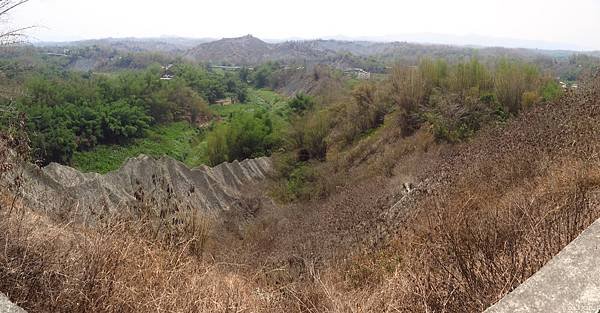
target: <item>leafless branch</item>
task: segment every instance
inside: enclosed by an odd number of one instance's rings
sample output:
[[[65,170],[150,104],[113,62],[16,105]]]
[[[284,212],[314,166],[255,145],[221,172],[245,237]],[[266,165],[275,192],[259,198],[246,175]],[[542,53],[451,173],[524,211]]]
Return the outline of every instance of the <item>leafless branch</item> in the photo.
[[[22,5],[30,0],[21,0],[17,1],[11,0],[0,0],[0,16],[4,16],[12,10],[21,5]]]
[[[34,26],[30,26],[28,27],[24,27],[16,29],[0,32],[0,46],[12,45],[17,44],[25,43],[26,41],[27,35],[24,33],[28,30],[35,28]]]
[[[26,36],[25,32],[35,27],[31,26],[28,27],[20,27],[15,29],[1,30],[0,33],[0,46],[12,45],[17,44],[24,43],[27,36]],[[18,7],[30,1],[28,0],[0,0],[0,18],[2,18],[9,14],[13,10]]]

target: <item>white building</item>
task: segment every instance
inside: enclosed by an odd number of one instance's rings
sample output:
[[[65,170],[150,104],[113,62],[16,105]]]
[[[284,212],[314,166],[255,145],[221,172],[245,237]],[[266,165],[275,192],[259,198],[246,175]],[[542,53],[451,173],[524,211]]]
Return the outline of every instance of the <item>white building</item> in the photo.
[[[344,71],[346,74],[350,74],[353,75],[358,79],[363,80],[367,80],[371,78],[371,73],[364,70],[360,68],[352,68]]]

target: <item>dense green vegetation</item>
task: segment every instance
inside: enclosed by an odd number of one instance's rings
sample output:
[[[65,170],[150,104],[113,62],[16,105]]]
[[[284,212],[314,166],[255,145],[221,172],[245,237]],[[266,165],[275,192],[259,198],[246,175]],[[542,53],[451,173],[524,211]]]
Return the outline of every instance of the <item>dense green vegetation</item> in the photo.
[[[206,148],[205,135],[203,131],[191,125],[187,122],[178,122],[167,125],[156,126],[147,131],[147,135],[144,138],[136,139],[127,144],[121,145],[98,145],[94,149],[87,151],[75,151],[71,165],[85,172],[94,172],[105,173],[119,168],[125,160],[144,154],[156,157],[160,157],[166,155],[192,166],[204,164],[208,161],[205,159],[206,153]]]
[[[65,71],[53,66],[49,66],[43,70],[24,76],[25,95],[16,100],[18,110],[27,115],[27,129],[31,138],[35,157],[45,163],[52,162],[71,163],[74,154],[93,149],[99,145],[129,145],[136,139],[146,138],[152,135],[151,130],[157,127],[180,121],[186,121],[194,126],[208,122],[211,117],[207,102],[212,103],[227,97],[234,102],[247,101],[247,86],[235,74],[210,72],[201,67],[187,64],[177,64],[167,70],[176,77],[169,80],[160,80],[161,76],[165,74],[165,69],[157,65],[142,71],[128,71],[111,74],[96,74]]]
[[[194,123],[201,119],[206,119],[209,114],[207,104],[197,93],[180,81],[160,81],[160,68],[152,68],[142,72],[128,72],[113,76],[81,74],[70,72],[59,75],[37,74],[26,80],[26,96],[18,100],[18,108],[28,116],[27,126],[37,158],[47,162],[55,161],[66,163],[70,162],[74,152],[93,148],[99,144],[123,144],[134,138],[143,138],[150,126],[184,120]]]
[[[216,165],[226,161],[240,160],[269,155],[283,144],[283,135],[288,126],[290,111],[288,104],[273,93],[264,91],[254,91],[251,97],[252,101],[248,104],[215,108],[224,120],[213,128],[207,135],[207,150],[208,164]]]
[[[395,67],[388,80],[380,86],[368,85],[359,85],[353,92],[354,101],[349,104],[350,108],[347,117],[336,120],[336,127],[340,128],[347,142],[361,134],[382,124],[385,115],[394,111],[398,118],[398,123],[404,135],[411,134],[425,122],[433,125],[436,137],[441,141],[454,142],[464,140],[487,123],[494,120],[502,121],[510,115],[517,115],[522,109],[540,102],[550,100],[560,95],[562,91],[554,79],[544,74],[535,66],[515,60],[499,59],[493,66],[486,66],[474,58],[468,61],[450,65],[442,60],[423,59],[417,67]]]
[[[229,72],[223,72],[207,71],[205,68],[188,64],[180,64],[172,67],[170,70],[178,80],[184,81],[187,85],[203,97],[207,101],[212,104],[219,100],[228,98],[235,102],[245,102],[247,99],[247,83],[242,81],[237,74]]]
[[[288,108],[284,98],[271,91],[249,89],[247,102],[228,105],[213,105],[209,108],[211,115],[218,118],[203,128],[195,126],[186,121],[172,123],[150,127],[145,136],[123,144],[111,144],[99,145],[92,149],[75,152],[71,164],[84,171],[104,173],[119,168],[126,159],[144,154],[156,157],[167,155],[192,167],[204,164],[215,165],[224,161],[243,160],[247,155],[258,156],[268,155],[282,143],[280,137],[287,124]],[[228,133],[228,142],[233,149],[222,149],[222,154],[215,154],[215,148],[224,148],[211,142],[214,138]]]
[[[530,63],[506,59],[482,62],[475,58],[460,62],[424,59],[416,66],[397,65],[387,74],[367,82],[347,79],[345,86],[325,87],[314,97],[300,93],[288,101],[275,93],[259,88],[268,87],[273,88],[285,83],[290,68],[271,61],[253,69],[243,68],[238,71],[227,71],[181,62],[165,67],[156,64],[141,70],[129,70],[105,74],[69,71],[56,59],[33,71],[20,67],[19,63],[6,61],[2,65],[7,78],[20,81],[24,87],[24,95],[14,101],[18,110],[27,116],[27,128],[36,158],[45,163],[54,161],[73,165],[87,171],[105,172],[117,168],[125,159],[143,153],[155,156],[169,155],[191,166],[202,164],[215,165],[222,162],[268,155],[280,150],[288,154],[282,175],[293,186],[300,186],[302,180],[316,179],[314,174],[304,175],[308,171],[307,163],[327,160],[329,150],[343,151],[372,134],[386,122],[397,127],[402,136],[409,136],[424,125],[430,125],[437,141],[454,143],[468,139],[483,126],[491,122],[501,122],[525,108],[558,97],[563,90],[552,77]],[[323,81],[323,75],[337,71],[321,66],[313,75],[303,76],[306,80]],[[76,53],[95,53],[93,49]],[[171,79],[161,80],[167,73]],[[126,58],[119,56],[118,60],[125,62]],[[585,62],[580,58],[572,62]]]

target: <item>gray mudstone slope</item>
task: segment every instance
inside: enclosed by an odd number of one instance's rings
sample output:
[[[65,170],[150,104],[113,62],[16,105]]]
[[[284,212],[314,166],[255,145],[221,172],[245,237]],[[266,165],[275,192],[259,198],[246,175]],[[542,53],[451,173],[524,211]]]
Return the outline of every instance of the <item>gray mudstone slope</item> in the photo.
[[[0,293],[0,313],[25,313],[27,312],[16,305],[10,302],[9,300],[4,294]]]
[[[127,207],[142,197],[175,201],[203,211],[207,213],[217,213],[234,209],[238,206],[244,190],[265,180],[273,170],[272,161],[268,158],[249,159],[241,162],[225,163],[212,168],[205,166],[191,169],[182,163],[167,157],[157,159],[144,155],[130,159],[118,170],[102,175],[95,173],[82,173],[75,169],[54,163],[42,168],[27,164],[24,169],[25,184],[24,197],[32,207],[44,210],[58,210],[69,208],[93,213],[99,210],[110,211]]]
[[[491,308],[484,313],[521,313],[525,312],[532,313],[595,313],[600,312],[600,220],[598,220],[562,251],[537,273]]]

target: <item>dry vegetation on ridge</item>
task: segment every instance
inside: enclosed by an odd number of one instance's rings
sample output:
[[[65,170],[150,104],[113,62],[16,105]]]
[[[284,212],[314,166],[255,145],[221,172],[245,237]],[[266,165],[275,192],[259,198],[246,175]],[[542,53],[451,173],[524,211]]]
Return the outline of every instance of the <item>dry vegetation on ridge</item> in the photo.
[[[155,240],[148,234],[150,221],[115,218],[90,228],[27,210],[4,190],[0,210],[0,290],[31,312],[440,312],[479,312],[497,300],[536,271],[600,215],[600,80],[595,80],[576,93],[570,93],[558,101],[533,108],[504,124],[485,128],[470,142],[433,148],[413,142],[417,149],[404,153],[411,137],[395,141],[397,151],[388,152],[397,163],[396,172],[335,189],[330,198],[298,206],[287,215],[285,225],[265,219],[248,228],[243,239],[229,242],[230,246],[216,243],[204,253],[193,253],[188,246],[202,240],[204,230],[173,240]],[[398,187],[398,170],[410,163],[417,189],[406,196],[402,206],[392,206],[398,199],[390,196]],[[9,154],[2,167],[3,174],[12,169]],[[412,139],[429,140],[422,132],[417,132]],[[419,162],[411,162],[413,153],[419,153]]]

